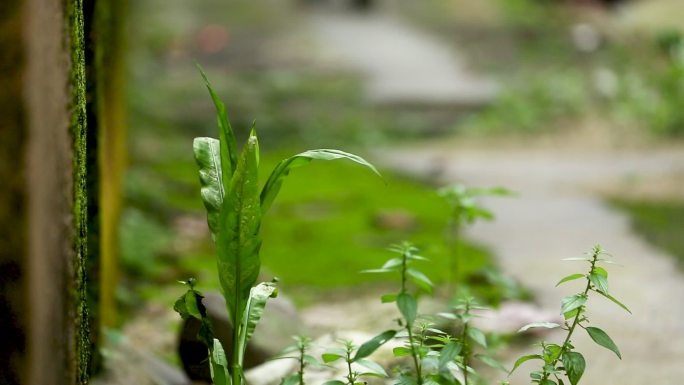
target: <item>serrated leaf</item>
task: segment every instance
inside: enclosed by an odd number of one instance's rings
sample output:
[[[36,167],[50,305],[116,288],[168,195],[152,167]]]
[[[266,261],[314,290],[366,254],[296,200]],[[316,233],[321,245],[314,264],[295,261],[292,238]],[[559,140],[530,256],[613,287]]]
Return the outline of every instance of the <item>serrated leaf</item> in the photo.
[[[396,332],[395,330],[388,330],[374,337],[360,346],[355,355],[352,361],[356,361],[370,355],[381,346],[391,339],[395,336]]]
[[[200,184],[200,194],[205,208],[207,212],[207,223],[214,240],[219,230],[220,218],[220,212],[222,208],[225,193],[221,171],[220,144],[217,139],[205,137],[199,137],[194,139],[193,144],[194,157],[199,168]]]
[[[556,323],[548,322],[538,322],[536,323],[531,323],[524,326],[520,328],[517,332],[519,333],[524,332],[532,328],[544,328],[551,329],[555,328],[560,327],[560,325]]]
[[[565,277],[560,280],[556,285],[556,287],[563,283],[574,280],[579,279],[585,277],[585,276],[586,275],[577,273],[578,274],[572,274]]]
[[[229,311],[233,324],[237,324],[235,317],[242,317],[251,289],[258,277],[260,267],[259,252],[261,241],[259,234],[261,215],[258,186],[258,177],[256,151],[258,141],[256,136],[250,136],[244,148],[224,200],[220,218],[221,225],[216,240],[218,255],[217,263],[220,283]]]
[[[487,348],[487,344],[485,334],[480,330],[472,327],[467,329],[467,333],[469,337],[475,341],[477,343],[485,348]]]
[[[583,294],[577,294],[564,297],[561,302],[561,314],[567,313],[579,308],[585,304],[587,300],[587,296]]]
[[[511,373],[516,370],[519,366],[525,362],[530,360],[537,359],[543,360],[543,359],[540,355],[536,354],[532,355],[527,355],[519,357],[514,364],[514,365],[510,373]]]
[[[590,281],[597,291],[606,294],[608,293],[608,282],[606,277],[602,275],[596,273],[592,273],[589,277]]]
[[[490,356],[482,354],[475,354],[474,357],[482,362],[487,365],[493,368],[498,369],[504,372],[509,372],[499,361],[495,359]]]
[[[625,305],[615,298],[609,294],[599,292],[599,294],[600,294],[607,298],[631,314],[632,313]]]
[[[283,160],[275,167],[263,188],[260,196],[262,213],[265,213],[270,207],[273,201],[279,192],[285,177],[289,174],[291,170],[305,165],[314,160],[326,160],[347,159],[364,166],[379,176],[381,176],[375,167],[367,161],[359,156],[338,150],[332,149],[317,149],[306,151]]]
[[[454,360],[462,350],[462,343],[455,341],[451,341],[445,345],[440,352],[439,359],[438,368],[439,366],[440,371],[444,369],[448,363]]]
[[[201,295],[198,299],[197,292],[191,289],[186,292],[184,298],[186,307],[188,314],[199,320],[201,320],[203,316],[200,311],[198,304],[198,300],[201,300]]]
[[[563,355],[562,360],[567,376],[572,385],[576,385],[579,381],[583,374],[586,366],[585,360],[581,353],[575,352],[565,352]]]
[[[415,320],[417,316],[417,303],[415,298],[411,295],[407,293],[400,293],[397,298],[397,305],[401,313],[408,324],[408,325],[412,325]]]
[[[621,354],[617,346],[614,342],[602,329],[595,327],[586,327],[585,331],[586,330],[591,338],[595,342],[599,345],[604,347],[612,351],[621,359]]]
[[[384,368],[380,365],[373,361],[366,359],[359,359],[354,362],[370,370],[372,372],[365,372],[361,375],[370,375],[368,374],[376,375],[384,377],[388,376]]]
[[[427,292],[431,293],[433,289],[433,283],[426,275],[419,271],[411,268],[407,268],[406,272],[415,284]]]

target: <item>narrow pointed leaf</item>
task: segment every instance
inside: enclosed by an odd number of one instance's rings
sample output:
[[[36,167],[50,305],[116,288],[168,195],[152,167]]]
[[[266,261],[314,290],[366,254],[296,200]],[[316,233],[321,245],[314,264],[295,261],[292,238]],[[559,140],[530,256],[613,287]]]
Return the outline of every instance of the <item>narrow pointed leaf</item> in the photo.
[[[218,339],[214,339],[212,348],[210,350],[210,373],[212,381],[215,385],[229,385],[231,381],[228,369],[228,364],[224,349]]]
[[[622,308],[626,311],[631,314],[632,312],[621,302],[609,294],[600,292],[598,293],[600,294],[607,298]]]
[[[273,201],[279,192],[284,179],[292,169],[303,166],[314,160],[326,160],[347,159],[364,166],[380,176],[376,168],[364,159],[356,155],[333,149],[317,149],[303,152],[281,161],[273,170],[262,190],[260,199],[262,212],[265,213],[270,207]]]
[[[415,297],[407,293],[400,293],[397,298],[397,305],[401,313],[409,325],[412,325],[415,320],[417,316],[417,303]]]
[[[516,370],[519,366],[525,362],[530,360],[537,359],[543,360],[543,359],[540,355],[536,354],[532,355],[526,355],[518,358],[514,364],[514,365],[510,373],[511,373]]]
[[[558,286],[563,283],[585,277],[585,275],[583,274],[578,274],[572,274],[565,277],[559,281],[556,285],[557,286]]]
[[[322,359],[324,363],[328,363],[333,362],[339,359],[343,358],[343,356],[338,354],[330,353],[325,353],[323,354],[322,355]]]
[[[431,293],[433,289],[433,283],[426,275],[419,271],[411,268],[408,268],[406,272],[415,284],[428,293]]]
[[[364,372],[363,375],[375,375],[383,377],[388,377],[387,373],[383,367],[377,363],[373,361],[366,359],[355,360],[356,363],[370,370],[370,372]]]
[[[578,383],[584,372],[586,364],[584,358],[581,353],[575,352],[565,352],[563,355],[562,360],[567,376],[572,385],[576,385]]]
[[[219,129],[220,154],[222,175],[224,176],[223,184],[225,189],[227,190],[231,178],[237,167],[238,160],[235,136],[227,116],[225,105],[220,99],[214,90],[201,66],[197,65],[199,71],[209,92],[217,112],[217,121]]]
[[[472,328],[468,328],[467,332],[468,336],[472,339],[477,343],[485,348],[487,348],[487,344],[485,335],[484,334],[481,330],[474,328],[470,327]]]
[[[220,145],[218,140],[212,138],[202,137],[194,138],[193,145],[193,149],[196,162],[199,167],[200,183],[201,187],[200,192],[203,203],[207,212],[207,220],[210,231],[214,240],[219,230],[220,214],[225,194],[221,172]]]
[[[374,337],[360,346],[355,355],[352,361],[356,361],[370,355],[381,346],[393,338],[396,334],[396,330],[388,330]]]
[[[440,371],[446,368],[447,364],[455,359],[462,350],[462,343],[455,341],[451,341],[445,345],[440,352],[438,367],[439,367]]]
[[[241,344],[245,347],[252,335],[258,323],[262,316],[269,298],[274,298],[277,294],[277,288],[275,282],[262,282],[250,290],[250,294],[244,314],[241,340]]]
[[[251,289],[257,279],[260,267],[259,250],[261,243],[259,232],[261,213],[259,205],[258,180],[256,156],[257,137],[251,136],[245,146],[236,170],[230,184],[230,189],[226,192],[220,217],[221,224],[217,239],[219,281],[233,322],[238,324],[233,317],[237,314],[237,319],[242,316]]]
[[[621,354],[617,346],[614,342],[602,329],[595,327],[587,327],[586,330],[591,338],[595,342],[599,345],[604,347],[612,351],[621,359]]]
[[[532,328],[544,328],[551,329],[559,327],[560,325],[556,323],[546,322],[540,322],[536,323],[531,323],[524,326],[520,328],[517,332],[519,333],[524,332]]]
[[[485,364],[493,368],[498,369],[504,372],[508,373],[509,371],[499,361],[487,355],[481,354],[476,354],[473,356]]]

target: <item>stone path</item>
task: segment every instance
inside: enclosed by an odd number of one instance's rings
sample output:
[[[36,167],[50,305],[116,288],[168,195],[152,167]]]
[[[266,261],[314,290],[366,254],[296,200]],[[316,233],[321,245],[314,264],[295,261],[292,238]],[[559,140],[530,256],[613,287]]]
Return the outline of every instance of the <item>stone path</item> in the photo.
[[[579,351],[587,352],[588,364],[582,385],[640,385],[647,384],[670,385],[680,384],[684,376],[684,275],[674,266],[673,259],[656,250],[630,231],[627,216],[606,206],[591,192],[602,185],[612,183],[624,184],[644,178],[665,177],[669,174],[681,174],[684,170],[684,151],[632,152],[593,154],[588,153],[525,149],[517,150],[459,151],[444,145],[387,151],[379,156],[390,167],[417,175],[438,174],[443,182],[462,182],[471,186],[505,186],[518,192],[519,197],[491,199],[485,203],[497,214],[496,222],[476,225],[469,234],[471,238],[492,247],[504,270],[532,289],[543,307],[557,310],[562,296],[581,290],[580,283],[554,288],[555,283],[564,276],[586,267],[579,262],[560,262],[562,258],[576,257],[599,242],[621,266],[609,265],[610,291],[632,309],[632,316],[603,298],[591,299],[589,305],[590,320],[612,336],[623,353],[622,363],[609,351],[597,346],[582,332],[573,340]],[[532,364],[525,364],[520,372],[512,378],[511,384],[530,383],[527,375]],[[562,336],[551,334],[548,339],[557,340]]]
[[[319,11],[310,16],[312,31],[325,58],[340,66],[358,71],[366,76],[367,96],[373,102],[383,104],[399,104],[456,105],[464,107],[475,107],[489,102],[495,94],[497,87],[491,80],[479,77],[466,68],[462,58],[445,44],[389,15],[379,12],[358,13],[341,11]]]

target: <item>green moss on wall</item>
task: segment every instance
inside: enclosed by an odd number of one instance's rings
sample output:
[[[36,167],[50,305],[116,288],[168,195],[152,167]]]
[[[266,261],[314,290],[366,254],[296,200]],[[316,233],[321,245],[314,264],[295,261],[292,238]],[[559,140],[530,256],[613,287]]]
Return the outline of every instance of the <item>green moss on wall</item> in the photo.
[[[87,209],[88,198],[87,179],[88,165],[87,138],[88,132],[86,74],[86,51],[83,0],[68,0],[67,9],[71,65],[70,82],[72,93],[72,111],[70,127],[74,142],[73,173],[74,202],[73,206],[74,224],[74,240],[75,258],[73,262],[73,281],[72,292],[75,309],[76,337],[74,354],[77,364],[77,384],[87,384],[90,372],[91,351],[90,330],[90,321],[88,311],[87,292],[88,222]]]

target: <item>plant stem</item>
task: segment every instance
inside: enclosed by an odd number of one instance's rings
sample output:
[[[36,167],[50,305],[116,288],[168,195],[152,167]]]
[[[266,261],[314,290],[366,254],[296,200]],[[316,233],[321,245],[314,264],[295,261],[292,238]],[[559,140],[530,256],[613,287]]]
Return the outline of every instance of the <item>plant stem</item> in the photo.
[[[414,341],[413,330],[413,324],[406,320],[406,328],[408,335],[409,341],[409,345],[411,349],[411,355],[413,359],[417,379],[417,385],[423,385],[422,374],[422,370],[420,362]],[[408,260],[407,252],[402,253],[401,289],[401,294],[406,293],[406,275]]]
[[[300,347],[299,368],[299,385],[305,385],[304,380],[304,374],[305,364],[304,359],[306,347],[303,343]]]
[[[354,385],[355,380],[351,365],[352,361],[351,356],[351,352],[348,347],[347,352],[347,357],[346,359],[348,371],[347,379],[348,381],[348,385]]]
[[[240,320],[239,315],[239,296],[236,290],[236,303],[232,318],[233,322],[233,341],[232,364],[232,385],[241,385],[241,380],[242,376],[241,371],[241,363],[240,342],[239,344],[240,336],[240,330],[242,322]]]
[[[562,357],[564,353],[568,350],[568,345],[570,341],[572,335],[575,329],[579,323],[580,318],[582,315],[582,308],[585,306],[581,306],[575,316],[566,336],[565,340],[564,340],[557,358],[550,364],[555,367],[558,362]],[[595,265],[597,261],[598,256],[597,252],[592,255],[591,267],[589,273],[590,274],[594,271]],[[584,290],[582,295],[586,297],[588,293],[591,288],[591,281],[587,275],[587,284]],[[549,374],[544,369],[544,375],[542,380],[548,379]]]
[[[467,338],[468,332],[468,324],[467,320],[464,324],[462,333],[463,353],[464,378],[464,385],[468,385],[468,371],[469,355],[470,355],[468,342]],[[465,315],[469,314],[469,310],[470,304],[466,303],[465,307],[464,314]]]

